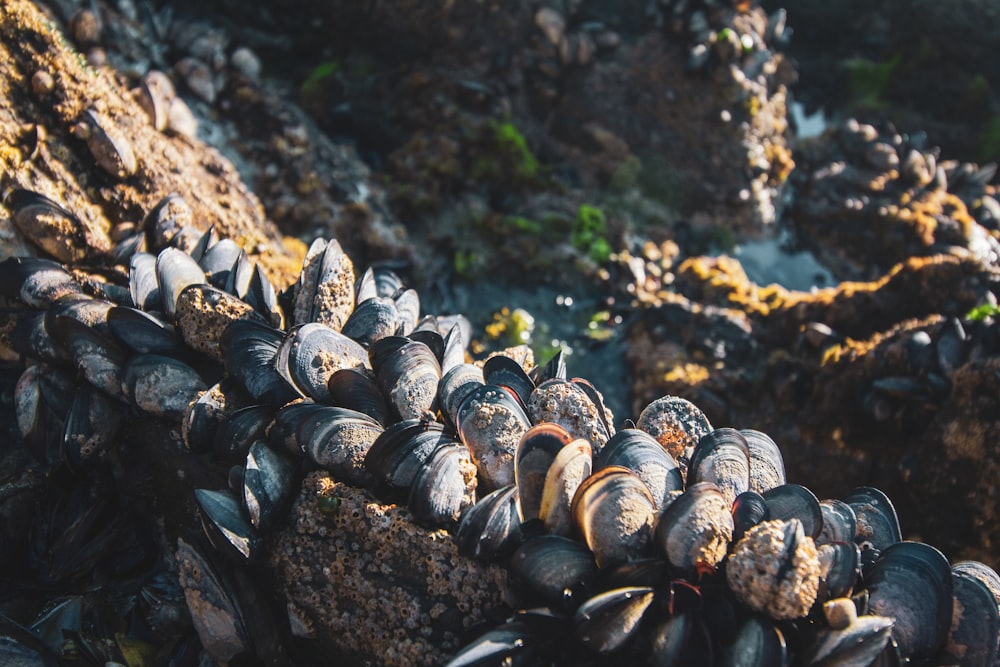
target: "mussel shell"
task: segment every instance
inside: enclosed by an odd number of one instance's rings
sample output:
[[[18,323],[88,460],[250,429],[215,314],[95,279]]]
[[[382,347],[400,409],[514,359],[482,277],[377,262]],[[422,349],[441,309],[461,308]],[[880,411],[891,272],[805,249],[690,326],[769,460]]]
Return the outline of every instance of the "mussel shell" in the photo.
[[[278,302],[278,298],[274,287],[269,280],[260,265],[255,265],[246,293],[241,297],[243,301],[252,307],[254,311],[276,328],[284,328],[284,314]]]
[[[138,309],[145,311],[159,310],[162,303],[156,272],[156,256],[146,253],[137,253],[129,259],[129,289],[133,306]]]
[[[527,404],[527,411],[533,422],[537,423],[545,421],[557,423],[564,427],[573,437],[588,440],[595,452],[599,451],[615,431],[610,427],[603,403],[598,396],[592,395],[582,382],[554,379],[547,381],[536,387]]]
[[[241,299],[249,292],[251,282],[255,273],[255,268],[253,263],[249,259],[245,251],[241,250],[227,274],[225,283],[221,287],[222,290]]]
[[[546,477],[554,461],[562,448],[570,443],[572,439],[569,433],[557,424],[546,422],[534,425],[523,434],[515,450],[514,463],[514,480],[519,492],[522,519],[529,520],[538,516],[543,496]]]
[[[21,189],[14,189],[4,198],[4,203],[12,212],[11,218],[21,234],[45,252],[61,262],[71,263],[83,261],[87,256],[86,230],[81,220],[56,202],[39,193]]]
[[[794,484],[784,484],[768,490],[762,494],[768,507],[770,519],[788,520],[794,518],[798,519],[802,524],[805,534],[815,539],[821,533],[823,526],[823,515],[818,498],[806,487]]]
[[[265,530],[273,526],[290,504],[298,490],[296,466],[289,458],[273,450],[261,440],[250,445],[246,460],[243,475],[243,500],[251,525],[258,530]]]
[[[526,622],[512,621],[491,629],[467,644],[446,663],[445,667],[485,667],[489,665],[509,665],[514,666],[532,664],[537,658],[533,650],[535,636]]]
[[[176,358],[153,354],[143,354],[132,357],[128,362],[123,373],[123,389],[133,405],[148,414],[174,421],[180,421],[184,416],[189,404],[197,399],[200,393],[207,389],[207,385],[196,370]]]
[[[192,622],[205,649],[216,660],[226,663],[238,655],[248,653],[253,647],[244,619],[240,601],[233,595],[234,587],[221,570],[217,567],[197,549],[180,537],[177,542],[176,561],[178,565],[178,576],[191,612]]]
[[[319,322],[339,331],[354,308],[355,303],[354,276],[354,267],[337,241],[318,238],[310,245],[294,291],[293,322],[297,324]]]
[[[584,602],[575,612],[573,622],[574,633],[580,642],[589,649],[601,654],[611,653],[621,648],[639,627],[642,620],[654,597],[654,589],[647,587],[626,587],[611,590],[597,595]]]
[[[179,356],[185,353],[183,342],[173,326],[146,312],[133,308],[118,306],[108,310],[107,321],[109,329],[119,341],[138,354],[153,353],[171,356]]]
[[[387,336],[396,335],[401,327],[401,319],[395,303],[391,298],[381,297],[373,297],[359,303],[342,328],[341,333],[355,340],[365,347],[369,347],[375,342]]]
[[[372,360],[376,373],[378,385],[397,414],[403,419],[418,418],[427,412],[435,412],[437,392],[441,374],[439,362],[431,349],[424,343],[402,339],[404,343],[397,345],[397,341],[390,336],[371,344]],[[386,344],[386,350],[380,350]]]
[[[817,631],[811,643],[804,651],[803,664],[837,666],[842,665],[846,667],[855,666],[861,667],[879,664],[874,662],[884,650],[890,640],[894,619],[878,616],[866,615],[857,617],[853,623],[842,629],[822,628]]]
[[[976,578],[983,582],[992,593],[999,608],[1000,608],[1000,575],[992,568],[979,561],[965,560],[954,564],[952,568],[953,573],[959,573]]]
[[[475,504],[477,483],[475,466],[467,448],[460,444],[448,444],[435,449],[418,472],[410,489],[408,507],[417,520],[434,525],[449,525],[457,521],[463,510]]]
[[[478,468],[481,481],[487,491],[514,483],[513,462],[517,444],[524,433],[531,425],[527,416],[514,398],[503,389],[483,384],[470,392],[458,410],[457,429],[462,442],[468,447]]]
[[[143,222],[143,226],[150,235],[151,240],[156,248],[162,248],[167,246],[181,229],[190,227],[193,223],[193,211],[184,199],[177,193],[171,193],[160,200],[149,212]]]
[[[141,230],[122,239],[113,246],[110,255],[112,262],[117,265],[126,265],[131,257],[139,253],[144,253],[148,250],[146,234]]]
[[[43,463],[55,463],[60,460],[65,421],[70,409],[76,388],[73,377],[60,370],[39,364],[27,367],[16,382],[13,399],[17,426],[21,435],[29,445],[36,458]]]
[[[205,231],[200,233],[197,240],[191,248],[183,248],[187,252],[196,263],[200,263],[206,253],[219,242],[219,237],[214,224],[208,227]],[[180,247],[180,245],[175,243],[174,247]]]
[[[243,251],[237,243],[231,239],[222,239],[207,249],[201,256],[197,263],[205,274],[207,282],[218,289],[225,289],[230,278],[230,274]]]
[[[655,502],[655,509],[659,513],[671,491],[683,491],[683,481],[680,469],[677,463],[658,442],[645,432],[637,429],[623,429],[610,438],[594,459],[594,465],[596,469],[612,466],[621,466],[634,471],[650,490]]]
[[[400,421],[385,429],[374,441],[366,454],[364,464],[370,473],[393,488],[400,489],[408,489],[413,485],[416,475],[437,448],[451,444],[459,444],[454,435],[446,431],[440,423],[414,419]]]
[[[235,320],[226,327],[220,340],[226,370],[231,376],[235,377],[255,401],[275,407],[279,407],[296,398],[297,394],[293,388],[277,371],[274,360],[283,335],[280,331],[262,323],[251,320]]]
[[[594,554],[595,560],[600,567],[632,560],[646,555],[650,541],[655,515],[655,502],[647,487],[635,473],[626,468],[611,466],[594,473],[581,484],[574,497],[571,510],[574,522],[584,541]]]
[[[113,397],[122,398],[123,367],[126,356],[118,344],[108,335],[104,335],[75,319],[60,315],[45,324],[50,332],[70,353],[77,368],[88,382]]]
[[[156,273],[163,311],[169,320],[173,322],[178,298],[183,290],[190,285],[207,284],[205,274],[194,259],[189,255],[175,248],[166,248],[159,253],[156,259]]]
[[[819,545],[817,550],[824,572],[820,580],[826,592],[825,597],[833,598],[848,597],[853,594],[854,589],[861,576],[861,550],[854,542],[844,541],[835,541]]]
[[[565,380],[567,378],[566,355],[561,347],[546,364],[535,366],[528,375],[536,385],[551,379],[561,379]]]
[[[510,357],[503,355],[495,355],[486,360],[482,368],[483,381],[488,384],[506,388],[519,398],[522,404],[527,405],[530,396],[535,387],[534,383],[519,363]]]
[[[984,581],[976,576],[952,569],[953,596],[953,618],[948,636],[946,649],[951,655],[960,659],[963,666],[994,667],[1000,655],[1000,611],[993,593]]]
[[[27,305],[36,308],[46,308],[57,299],[65,296],[82,294],[81,288],[72,278],[71,274],[60,264],[48,259],[28,257],[10,257],[0,263],[0,294],[10,298],[18,299]]]
[[[518,490],[514,484],[494,491],[479,500],[463,512],[455,536],[455,540],[460,554],[481,560],[506,559],[520,543],[521,512],[519,507]]]
[[[63,437],[63,453],[68,463],[73,467],[78,467],[107,462],[113,453],[122,419],[121,405],[114,402],[104,394],[89,386],[81,386],[76,391],[69,411],[66,416]]]
[[[857,519],[853,509],[845,502],[835,499],[825,499],[819,502],[823,518],[823,528],[816,540],[817,545],[840,541],[853,541],[857,530]]]
[[[89,130],[86,136],[86,142],[89,150],[97,165],[106,172],[118,179],[123,179],[134,174],[138,168],[138,163],[129,138],[123,134],[110,118],[99,113],[93,109],[87,109],[80,118]]]
[[[185,287],[177,299],[174,323],[178,332],[188,346],[207,355],[216,361],[225,363],[225,356],[222,349],[222,338],[229,325],[236,320],[249,319],[263,323],[264,321],[249,305],[230,294],[207,284],[196,284]]]
[[[582,439],[576,439],[561,449],[549,467],[545,477],[538,515],[550,533],[558,535],[570,536],[573,527],[572,502],[579,487],[592,473],[592,449],[589,443]]]
[[[389,410],[374,378],[369,371],[356,368],[348,368],[335,371],[329,378],[327,385],[330,403],[335,406],[343,407],[367,414],[381,424],[386,425],[389,421]]]
[[[855,511],[857,523],[857,532],[854,539],[864,548],[869,547],[882,551],[893,544],[900,542],[902,538],[897,512],[889,499],[882,491],[872,487],[859,487],[843,500]]]
[[[760,494],[769,489],[786,483],[786,478],[783,460],[780,449],[776,443],[766,434],[753,429],[744,429],[740,430],[747,443],[750,462],[749,489]]]
[[[733,534],[733,520],[730,507],[721,491],[713,484],[705,482],[690,486],[662,511],[656,528],[655,541],[662,553],[666,554],[671,565],[685,573],[716,568],[725,556]]]
[[[733,641],[723,647],[718,664],[726,667],[782,667],[788,664],[788,651],[784,637],[780,629],[771,621],[763,616],[755,614],[746,619],[740,626]]]
[[[737,496],[732,506],[733,521],[734,525],[733,538],[734,543],[738,542],[749,529],[758,524],[771,518],[769,509],[766,500],[758,493],[751,490]]]
[[[216,427],[213,448],[217,456],[226,461],[240,461],[244,460],[251,445],[264,435],[265,430],[271,422],[274,415],[274,410],[268,406],[260,405],[252,405],[230,411]]]
[[[202,525],[206,535],[215,547],[221,551],[237,555],[245,560],[249,560],[255,556],[259,547],[259,536],[243,514],[240,501],[233,493],[227,490],[215,491],[204,489],[195,489],[195,498],[201,511]]]
[[[951,569],[946,558],[934,547],[919,542],[899,542],[885,548],[865,578],[869,597],[868,609],[871,613],[896,619],[891,635],[897,640],[903,658],[916,659],[930,657],[944,646],[952,621],[952,607],[953,589]]]
[[[451,424],[455,424],[457,420],[458,410],[462,403],[474,389],[484,384],[483,372],[481,368],[472,364],[461,363],[444,372],[438,386],[438,405]]]
[[[186,447],[193,452],[204,453],[212,447],[218,427],[229,413],[248,404],[249,399],[234,379],[227,377],[201,394],[188,408],[182,421],[182,436]]]
[[[39,360],[54,364],[61,365],[71,362],[72,358],[69,351],[57,340],[50,333],[46,325],[47,311],[25,311],[17,311],[14,317],[14,323],[9,335],[10,344],[14,351],[25,357]]]
[[[371,485],[372,478],[364,463],[367,454],[375,441],[383,431],[383,427],[368,415],[343,408],[326,407],[310,412],[300,423],[296,431],[298,441],[309,459],[348,483],[361,486]]]
[[[747,442],[740,432],[731,428],[721,428],[709,432],[700,438],[692,453],[687,473],[688,484],[707,482],[715,484],[723,493],[730,506],[737,496],[749,489],[750,462]]]
[[[316,323],[309,323],[295,327],[289,331],[276,352],[275,367],[284,379],[303,395],[323,403],[331,403],[331,397],[328,385],[331,377],[338,369],[369,368],[367,351],[356,342],[325,325]]]
[[[681,666],[710,665],[714,664],[713,645],[702,615],[691,610],[671,617],[664,621],[652,631],[649,664],[666,666],[675,665]]]
[[[559,605],[583,584],[591,580],[597,575],[598,569],[593,555],[585,546],[574,540],[556,535],[544,535],[527,540],[516,549],[510,560],[509,567],[511,572],[531,589],[549,603]]]
[[[705,434],[713,430],[709,421],[702,411],[688,400],[673,396],[665,396],[652,402],[644,408],[637,419],[636,426],[649,434],[658,442],[679,462],[683,456],[687,459],[694,447]]]
[[[418,294],[414,289],[403,289],[397,293],[394,298],[399,319],[399,331],[401,335],[407,336],[412,332],[420,318],[420,302]]]

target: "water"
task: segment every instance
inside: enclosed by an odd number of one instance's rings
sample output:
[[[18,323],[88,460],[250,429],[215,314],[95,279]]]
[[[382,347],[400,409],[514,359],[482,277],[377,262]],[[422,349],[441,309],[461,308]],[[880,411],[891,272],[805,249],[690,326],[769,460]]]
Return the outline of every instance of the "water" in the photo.
[[[826,287],[834,284],[835,280],[830,271],[817,260],[813,254],[807,251],[799,251],[795,252],[788,250],[789,240],[787,232],[783,232],[778,238],[755,241],[749,241],[739,244],[732,253],[741,263],[749,279],[759,285],[777,284],[792,290],[808,291],[815,287]]]

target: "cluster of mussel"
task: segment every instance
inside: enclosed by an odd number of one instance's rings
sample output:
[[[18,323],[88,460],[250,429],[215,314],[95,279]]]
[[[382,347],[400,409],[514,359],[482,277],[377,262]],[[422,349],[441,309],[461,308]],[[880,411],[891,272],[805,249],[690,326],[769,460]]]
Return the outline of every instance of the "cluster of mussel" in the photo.
[[[494,356],[481,365],[466,363],[467,322],[460,317],[420,317],[418,296],[389,271],[369,270],[356,280],[353,264],[335,241],[313,243],[296,284],[279,294],[234,242],[176,225],[184,201],[171,196],[150,212],[142,228],[122,239],[103,268],[83,271],[38,258],[16,258],[0,263],[0,290],[10,306],[6,340],[29,364],[17,382],[15,406],[19,431],[41,461],[75,470],[114,469],[121,455],[122,404],[137,413],[180,423],[186,450],[231,465],[228,488],[198,488],[194,494],[209,541],[237,562],[255,562],[263,538],[280,520],[298,489],[303,468],[319,465],[341,481],[370,488],[384,498],[405,503],[419,523],[452,529],[460,552],[474,558],[503,560],[523,587],[524,611],[469,643],[452,665],[594,662],[635,658],[656,664],[858,665],[950,660],[966,665],[994,665],[998,657],[1000,577],[979,562],[953,566],[931,546],[903,541],[890,500],[875,489],[860,488],[843,500],[820,501],[805,487],[786,483],[780,451],[765,434],[713,427],[695,405],[669,396],[650,404],[631,427],[617,431],[598,391],[584,379],[568,378],[562,356],[527,371],[513,356]],[[222,570],[189,539],[177,549],[179,577],[202,646],[222,662],[263,650]],[[15,218],[73,216],[41,195],[20,191],[6,200]],[[98,507],[87,485],[69,503]]]

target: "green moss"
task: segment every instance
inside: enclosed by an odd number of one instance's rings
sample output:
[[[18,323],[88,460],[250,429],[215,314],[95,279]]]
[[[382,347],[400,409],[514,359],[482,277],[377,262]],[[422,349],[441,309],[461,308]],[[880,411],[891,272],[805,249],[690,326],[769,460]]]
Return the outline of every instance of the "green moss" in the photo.
[[[529,186],[538,184],[544,173],[544,168],[530,149],[526,138],[511,120],[491,120],[485,125],[481,140],[482,150],[472,159],[471,170],[474,179],[490,183],[511,184],[521,186]]]
[[[471,250],[462,250],[460,249],[455,251],[453,259],[453,266],[456,274],[466,279],[474,278],[476,276],[479,262],[478,254]]]
[[[991,118],[987,123],[978,141],[977,157],[980,162],[987,162],[1000,160],[1000,115]]]
[[[606,238],[606,220],[604,212],[598,207],[583,203],[579,208],[572,232],[571,239],[573,246],[587,254],[594,262],[601,264],[607,261],[611,254],[611,247]]]
[[[848,73],[848,91],[851,99],[856,105],[874,108],[882,108],[886,103],[883,97],[890,81],[897,72],[902,61],[902,54],[897,54],[890,60],[877,63],[864,58],[857,58],[851,59],[846,62]]]
[[[303,82],[300,88],[300,96],[304,99],[315,98],[321,94],[326,80],[332,76],[339,70],[340,66],[339,61],[334,60],[321,63],[313,69]]]
[[[982,322],[989,318],[994,318],[998,315],[1000,315],[1000,308],[996,305],[988,303],[984,303],[975,307],[968,312],[964,318],[972,322]]]

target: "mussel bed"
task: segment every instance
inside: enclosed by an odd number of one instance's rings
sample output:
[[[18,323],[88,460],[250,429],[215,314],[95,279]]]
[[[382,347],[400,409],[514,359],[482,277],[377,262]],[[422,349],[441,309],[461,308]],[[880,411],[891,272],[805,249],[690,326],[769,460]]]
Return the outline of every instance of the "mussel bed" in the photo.
[[[879,490],[863,486],[842,499],[819,499],[805,486],[787,482],[779,445],[758,430],[713,427],[696,404],[664,395],[631,421],[616,421],[595,384],[569,374],[562,355],[536,365],[527,348],[512,348],[473,364],[468,349],[471,327],[463,317],[422,315],[419,296],[388,269],[370,268],[359,276],[336,240],[314,242],[295,285],[279,291],[236,243],[178,226],[165,205],[154,208],[139,232],[86,267],[26,256],[0,263],[7,360],[3,374],[14,412],[3,464],[13,470],[0,489],[0,561],[6,568],[0,655],[23,664],[312,664],[334,654],[392,664],[599,664],[635,660],[646,664],[797,665],[996,664],[1000,656],[1000,576],[980,562],[951,563],[933,546],[904,540],[892,502]],[[56,202],[19,190],[5,201],[15,215],[73,216]],[[289,565],[308,550],[305,536],[337,543],[327,564]],[[341,637],[316,609],[354,609],[336,618],[364,620]],[[371,547],[345,542],[337,530],[372,531]],[[286,597],[290,572],[318,577],[297,582],[309,599]]]

